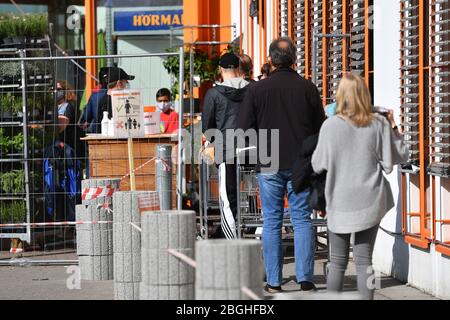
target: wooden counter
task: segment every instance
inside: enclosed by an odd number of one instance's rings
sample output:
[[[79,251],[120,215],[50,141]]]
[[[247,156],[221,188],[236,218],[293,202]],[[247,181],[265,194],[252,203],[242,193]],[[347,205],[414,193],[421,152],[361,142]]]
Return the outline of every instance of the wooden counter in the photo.
[[[97,135],[91,135],[81,140],[87,141],[89,153],[89,170],[91,179],[100,178],[121,178],[129,172],[127,139],[114,138]],[[169,134],[162,134],[158,135],[153,135],[142,138],[133,138],[134,167],[137,168],[155,156],[155,146],[161,144],[170,144],[174,147],[177,143],[177,135]],[[143,190],[152,191],[156,190],[155,181],[155,162],[153,161],[141,169],[135,172],[137,190]],[[177,199],[176,190],[176,175],[177,169],[176,164],[172,163],[172,202],[173,208],[176,208]],[[130,190],[130,179],[127,177],[122,180],[119,190],[126,191]]]

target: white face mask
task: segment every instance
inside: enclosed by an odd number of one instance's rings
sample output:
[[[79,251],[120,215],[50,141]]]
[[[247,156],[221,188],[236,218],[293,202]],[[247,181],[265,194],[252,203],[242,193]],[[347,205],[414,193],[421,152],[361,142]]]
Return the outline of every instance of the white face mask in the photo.
[[[157,107],[160,112],[167,112],[171,107],[171,102],[157,102]]]
[[[130,83],[128,81],[124,86],[124,90],[129,90],[131,87]]]

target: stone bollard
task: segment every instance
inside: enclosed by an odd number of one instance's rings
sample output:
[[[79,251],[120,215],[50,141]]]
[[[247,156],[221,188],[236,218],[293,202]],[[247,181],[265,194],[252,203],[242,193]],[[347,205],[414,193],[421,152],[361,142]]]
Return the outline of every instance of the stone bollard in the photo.
[[[116,300],[139,300],[139,285],[141,281],[141,235],[140,231],[133,227],[130,222],[140,227],[141,217],[138,201],[138,196],[147,194],[154,195],[158,193],[155,191],[131,191],[123,192],[114,192],[113,198],[114,212],[113,237],[114,267],[114,294]]]
[[[196,243],[196,263],[197,261],[195,294],[196,300],[246,300],[251,299],[241,291],[244,286],[251,290],[262,299],[263,295],[262,289],[263,267],[261,245],[260,241],[254,240],[204,240]]]
[[[195,272],[193,267],[170,254],[167,250],[172,249],[194,259],[195,239],[196,230],[195,219],[196,215],[194,211],[151,211],[143,213],[142,219],[142,280],[140,288],[140,300],[194,300],[194,280]]]
[[[111,222],[107,224],[80,224],[76,225],[77,244],[77,254],[79,257],[79,264],[82,280],[113,280],[113,226]],[[113,221],[113,215],[111,211],[105,208],[98,208],[99,204],[109,204],[113,201],[111,196],[83,200],[83,205],[76,205],[76,221]],[[91,179],[82,181],[82,190],[101,187],[110,187],[117,190],[120,184],[120,179]],[[109,209],[113,210],[111,204]]]
[[[112,223],[107,224],[78,224],[76,229],[77,231],[77,254],[79,257],[79,263],[82,280],[113,280],[113,242]],[[98,208],[94,205],[87,206],[85,205],[76,205],[76,221],[112,221],[113,217],[112,213],[106,209],[102,208]]]
[[[172,210],[172,170],[171,161],[172,145],[155,145],[155,156],[165,161],[164,162],[158,159],[155,163],[155,181],[156,189],[159,193],[160,201],[160,206],[161,210]]]

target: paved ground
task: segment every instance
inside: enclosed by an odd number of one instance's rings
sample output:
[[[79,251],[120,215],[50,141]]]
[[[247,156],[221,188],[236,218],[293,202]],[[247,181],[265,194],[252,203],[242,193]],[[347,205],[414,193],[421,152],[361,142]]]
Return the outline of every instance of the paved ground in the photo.
[[[113,281],[82,281],[80,289],[69,290],[67,286],[67,280],[72,275],[66,272],[71,270],[69,266],[0,266],[0,300],[38,299],[71,300],[106,300],[113,299]],[[299,286],[295,283],[293,258],[286,258],[284,271],[285,277],[284,287],[286,294],[267,296],[268,299],[330,299],[326,292],[325,278],[323,274],[323,264],[325,260],[317,260],[315,270],[315,281],[319,290],[315,293],[299,292]],[[436,299],[431,296],[388,277],[381,277],[381,289],[376,292],[375,300],[425,300]],[[61,251],[57,254],[29,253],[24,254],[25,258],[36,260],[76,260],[77,258],[74,252]],[[341,296],[332,298],[343,299],[355,299],[356,281],[354,264],[350,262],[345,285],[345,293]],[[0,252],[0,264],[12,257],[11,253]]]

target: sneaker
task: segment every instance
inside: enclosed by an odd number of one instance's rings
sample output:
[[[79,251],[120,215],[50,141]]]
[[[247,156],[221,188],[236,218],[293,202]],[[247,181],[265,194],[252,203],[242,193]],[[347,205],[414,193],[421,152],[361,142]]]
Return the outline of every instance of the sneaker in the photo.
[[[302,291],[317,291],[317,289],[314,283],[307,281],[303,281],[299,283]]]
[[[265,291],[271,294],[280,293],[283,291],[281,287],[282,286],[276,286],[278,287],[271,286],[267,284],[266,285],[264,288]]]

